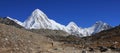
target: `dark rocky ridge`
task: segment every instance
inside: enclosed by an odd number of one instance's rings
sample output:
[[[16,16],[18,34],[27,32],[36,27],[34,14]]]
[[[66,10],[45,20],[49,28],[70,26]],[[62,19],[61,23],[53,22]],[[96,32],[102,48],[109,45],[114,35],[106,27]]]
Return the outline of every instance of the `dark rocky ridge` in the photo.
[[[23,27],[12,20],[9,19],[5,17],[1,17],[0,19],[0,23],[8,25],[14,26],[18,28],[23,28]]]

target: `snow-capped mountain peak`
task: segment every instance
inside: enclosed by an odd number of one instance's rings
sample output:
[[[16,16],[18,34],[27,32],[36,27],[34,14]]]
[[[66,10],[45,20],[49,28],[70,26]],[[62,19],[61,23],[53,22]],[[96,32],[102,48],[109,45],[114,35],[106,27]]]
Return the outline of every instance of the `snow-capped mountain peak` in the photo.
[[[48,18],[45,13],[44,14],[41,10],[37,9],[33,11],[31,15],[24,23],[24,27],[27,29],[46,29],[59,30],[63,30],[63,28],[66,32],[65,26],[60,24],[53,20]]]
[[[78,27],[76,23],[72,22],[71,22],[65,27],[67,28],[69,32],[67,32],[73,35],[77,34],[78,35],[82,34],[80,32],[83,30],[79,27]]]
[[[96,24],[105,23],[102,21],[97,21]]]
[[[66,26],[74,26],[78,27],[76,23],[75,22],[71,22]]]
[[[36,16],[36,17],[33,18],[38,18],[39,16],[42,16],[40,18],[44,19],[45,18],[47,19],[48,18],[46,14],[42,12],[41,10],[38,9],[36,9],[32,12],[32,16]],[[38,16],[38,17],[37,16]]]
[[[93,26],[88,28],[88,30],[92,31],[89,33],[93,34],[97,33],[101,31],[106,30],[112,28],[112,26],[110,26],[110,25],[106,23],[101,21],[97,21]]]
[[[93,25],[108,25],[108,24],[102,21],[98,21]]]
[[[25,28],[29,29],[33,29],[31,28],[36,29],[44,28],[45,26],[44,25],[48,25],[49,24],[49,20],[47,16],[46,17],[46,13],[45,15],[41,10],[37,9],[35,9],[32,13],[30,17],[26,20],[25,20],[24,24]],[[46,27],[50,27],[48,26],[46,26]]]
[[[69,29],[74,29],[72,30],[76,29],[75,30],[79,28],[76,23],[72,22],[70,22],[66,27]]]

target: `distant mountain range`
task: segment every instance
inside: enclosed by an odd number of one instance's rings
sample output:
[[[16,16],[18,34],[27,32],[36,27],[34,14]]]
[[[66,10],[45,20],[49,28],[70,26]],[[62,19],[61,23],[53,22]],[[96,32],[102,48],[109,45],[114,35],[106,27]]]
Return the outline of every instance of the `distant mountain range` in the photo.
[[[26,29],[45,29],[58,30],[62,30],[72,35],[75,35],[80,37],[89,36],[91,35],[99,32],[105,30],[112,28],[113,27],[108,24],[101,21],[97,21],[93,26],[86,28],[82,28],[77,26],[74,22],[70,22],[67,26],[60,24],[53,20],[48,18],[47,15],[40,10],[39,9],[35,9],[32,13],[30,17],[22,23],[22,22],[19,21],[15,19],[8,17],[7,18],[14,21],[15,22],[19,25],[25,28]]]

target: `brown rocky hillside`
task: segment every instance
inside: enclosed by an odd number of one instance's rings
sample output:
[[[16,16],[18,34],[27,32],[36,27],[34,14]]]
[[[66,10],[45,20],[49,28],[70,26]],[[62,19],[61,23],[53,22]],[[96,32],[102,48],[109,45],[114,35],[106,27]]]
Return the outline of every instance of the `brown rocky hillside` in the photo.
[[[60,42],[53,41],[53,40],[47,37],[42,35],[43,34],[38,34],[22,29],[16,28],[16,27],[3,24],[0,23],[0,53],[75,53],[73,52],[78,53],[79,53],[83,50],[78,49],[74,49],[76,48],[74,47],[65,46],[64,43]]]
[[[27,31],[19,29],[16,28],[12,26],[8,26],[4,24],[0,24],[0,53],[32,53],[45,51],[44,52],[46,51],[47,53],[47,49],[45,48],[49,48],[53,45],[50,44],[53,42],[49,41],[52,39],[47,38],[37,34]]]

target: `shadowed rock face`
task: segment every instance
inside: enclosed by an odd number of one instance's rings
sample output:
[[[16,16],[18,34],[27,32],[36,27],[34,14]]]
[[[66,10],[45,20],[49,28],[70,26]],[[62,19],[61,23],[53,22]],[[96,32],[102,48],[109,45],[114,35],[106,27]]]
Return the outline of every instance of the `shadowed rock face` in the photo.
[[[23,27],[12,20],[9,19],[5,17],[3,18],[0,17],[0,23],[2,23],[8,25],[14,26],[18,28],[23,28]]]

